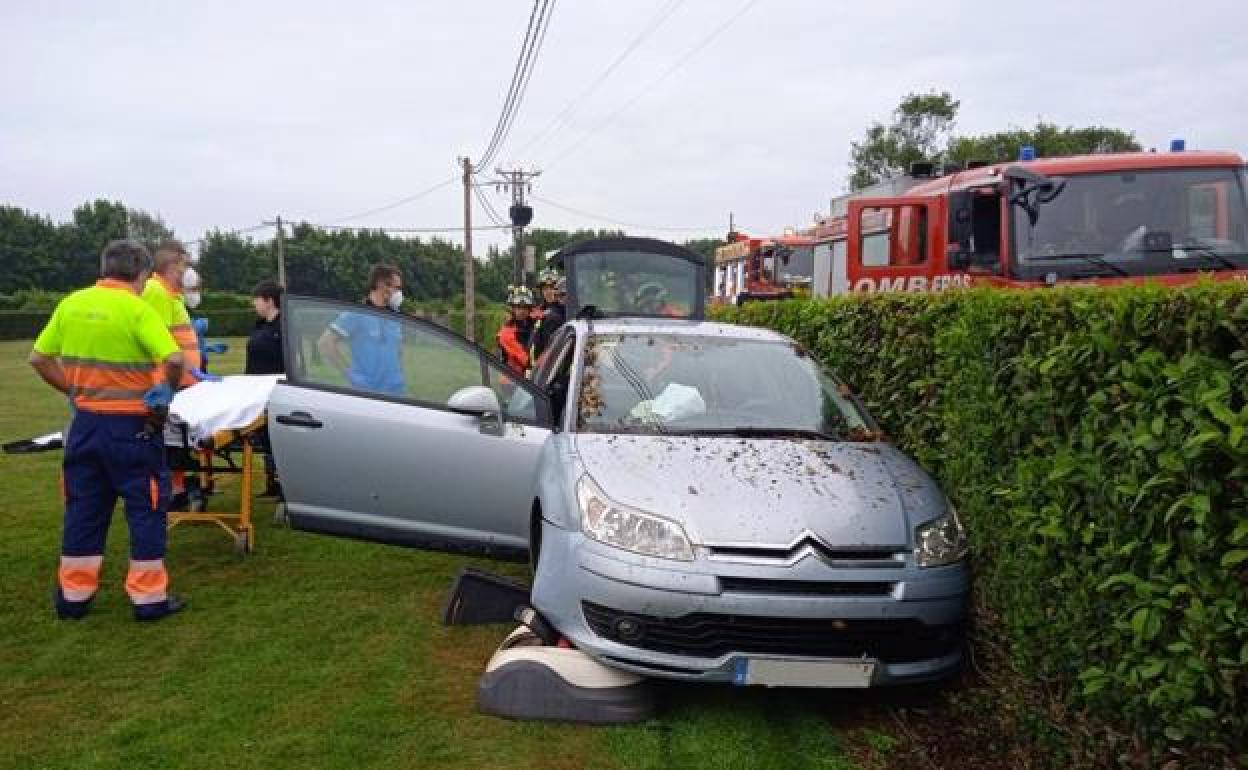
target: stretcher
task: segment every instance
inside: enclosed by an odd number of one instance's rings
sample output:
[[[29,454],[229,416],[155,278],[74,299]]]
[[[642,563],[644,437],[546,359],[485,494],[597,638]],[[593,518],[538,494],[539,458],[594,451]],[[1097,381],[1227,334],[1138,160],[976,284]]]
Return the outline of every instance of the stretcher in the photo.
[[[230,511],[198,510],[170,510],[167,515],[167,528],[171,530],[180,524],[196,522],[214,524],[223,530],[233,539],[236,551],[241,554],[251,553],[255,548],[256,534],[252,521],[253,478],[257,445],[267,452],[267,441],[263,441],[267,421],[266,409],[270,393],[280,376],[256,376],[240,375],[202,382],[178,392],[171,405],[164,433],[166,447],[173,450],[170,454],[172,468],[198,474],[201,489],[206,491],[214,489],[217,475],[235,475],[239,477],[239,509]],[[236,463],[233,456],[241,452],[241,459]]]

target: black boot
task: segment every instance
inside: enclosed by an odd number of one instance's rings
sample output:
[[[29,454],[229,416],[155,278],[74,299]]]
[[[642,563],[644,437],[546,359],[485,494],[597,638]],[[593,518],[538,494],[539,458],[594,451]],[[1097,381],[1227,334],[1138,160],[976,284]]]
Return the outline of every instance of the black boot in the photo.
[[[145,622],[157,621],[184,610],[187,606],[187,601],[171,593],[165,601],[149,604],[134,606],[134,614],[136,621]]]
[[[63,595],[59,586],[53,589],[54,604],[57,617],[61,620],[81,620],[88,614],[94,597],[83,601],[68,601]]]

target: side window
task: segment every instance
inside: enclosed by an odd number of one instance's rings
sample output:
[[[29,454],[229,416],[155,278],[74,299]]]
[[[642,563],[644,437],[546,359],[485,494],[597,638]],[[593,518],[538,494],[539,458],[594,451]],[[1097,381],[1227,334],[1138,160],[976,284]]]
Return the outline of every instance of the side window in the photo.
[[[353,307],[317,299],[290,297],[283,303],[289,337],[286,344],[297,365],[296,374],[287,378],[295,384],[335,388],[363,396],[380,396],[403,399],[441,408],[455,392],[466,387],[486,385],[499,394],[501,403],[508,403],[516,387],[504,379],[502,367],[486,358],[479,350],[430,323],[365,306]],[[517,419],[537,420],[537,404],[531,403],[529,409]]]
[[[865,267],[894,267],[919,265],[926,262],[928,250],[928,210],[925,205],[893,205],[881,208],[862,208],[859,222],[861,263]]]
[[[1197,239],[1226,238],[1224,233],[1219,232],[1218,220],[1219,200],[1221,193],[1220,185],[1214,184],[1192,186],[1187,189],[1187,220],[1189,234]]]

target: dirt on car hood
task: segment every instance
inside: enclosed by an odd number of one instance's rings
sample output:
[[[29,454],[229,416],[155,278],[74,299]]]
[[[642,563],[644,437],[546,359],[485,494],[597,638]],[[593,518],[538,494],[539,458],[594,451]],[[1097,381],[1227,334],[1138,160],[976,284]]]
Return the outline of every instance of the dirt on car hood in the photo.
[[[945,512],[945,501],[934,481],[909,458],[888,444],[777,439],[579,434],[575,443],[586,470],[612,500],[679,521],[695,544],[787,547],[809,532],[830,547],[871,548],[905,548],[911,545],[913,526]]]

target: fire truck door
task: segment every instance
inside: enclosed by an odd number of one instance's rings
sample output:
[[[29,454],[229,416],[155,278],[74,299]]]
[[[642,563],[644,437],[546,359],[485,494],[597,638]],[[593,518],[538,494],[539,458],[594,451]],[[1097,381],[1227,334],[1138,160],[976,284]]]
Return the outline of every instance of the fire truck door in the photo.
[[[849,202],[847,256],[850,290],[857,291],[901,290],[924,290],[936,287],[937,248],[943,237],[943,226],[936,215],[938,210],[937,199],[929,197],[864,199]]]
[[[812,294],[817,297],[822,297],[847,293],[849,289],[847,254],[847,241],[843,238],[815,245],[813,255],[813,275]]]

